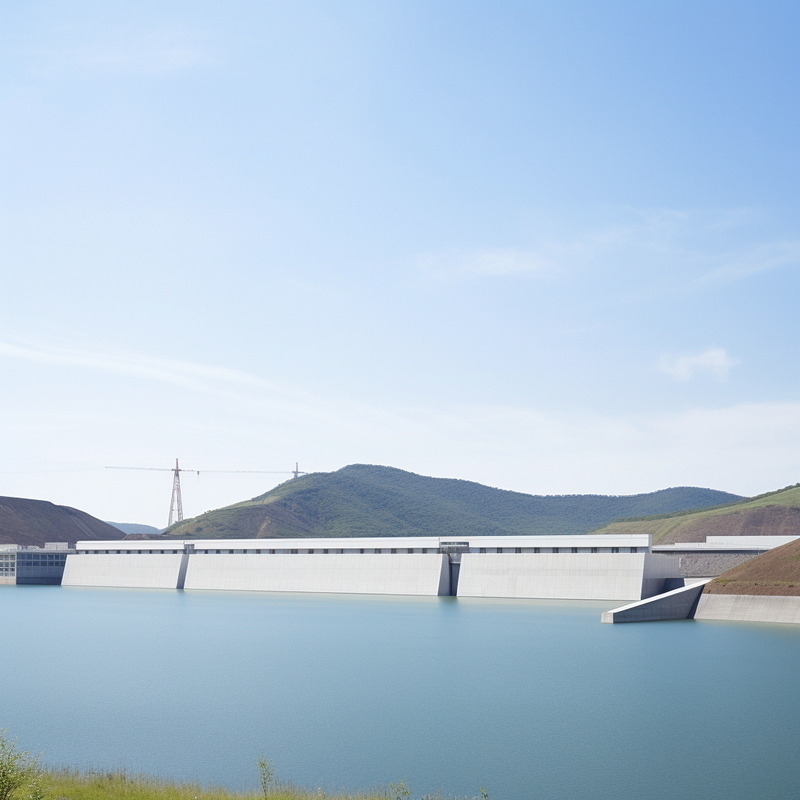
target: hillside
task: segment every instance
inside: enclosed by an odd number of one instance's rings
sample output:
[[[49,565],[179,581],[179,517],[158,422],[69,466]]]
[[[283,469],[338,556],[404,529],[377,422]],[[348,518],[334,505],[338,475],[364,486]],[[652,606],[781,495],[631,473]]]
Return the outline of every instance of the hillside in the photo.
[[[66,506],[61,506],[45,501],[8,497],[0,497],[0,543],[13,543],[29,546],[44,546],[45,542],[67,542],[74,543],[79,540],[93,540],[122,539],[124,534],[116,528],[82,511]]]
[[[714,490],[683,487],[630,496],[576,495],[538,496],[496,489],[469,481],[426,477],[390,467],[354,464],[332,473],[317,473],[293,479],[258,497],[187,520],[168,529],[165,535],[186,538],[264,538],[309,537],[516,535],[527,534],[584,534],[616,518],[666,513],[685,508],[701,508],[741,499],[736,495]]]
[[[126,535],[133,535],[156,536],[160,534],[160,529],[153,526],[135,523],[120,523],[109,521],[106,522],[108,524],[116,528]]]
[[[800,483],[786,488],[717,508],[711,508],[690,513],[679,513],[665,514],[647,519],[628,519],[615,522],[599,529],[594,533],[650,533],[653,537],[653,544],[670,544],[678,542],[702,542],[710,535],[800,535]]]
[[[771,550],[749,561],[726,572],[704,587],[704,593],[717,594],[790,596],[800,596],[800,539]]]

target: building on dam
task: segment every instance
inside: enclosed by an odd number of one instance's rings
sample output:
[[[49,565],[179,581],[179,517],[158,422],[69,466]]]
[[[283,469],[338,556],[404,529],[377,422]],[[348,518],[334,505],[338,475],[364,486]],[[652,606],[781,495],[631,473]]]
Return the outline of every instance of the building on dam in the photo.
[[[82,541],[67,557],[62,580],[64,586],[339,593],[474,597],[615,600],[640,600],[682,585],[676,555],[653,553],[649,534],[626,535],[492,536],[385,538],[196,540]]]
[[[67,543],[57,542],[47,542],[44,548],[11,544],[0,544],[0,584],[23,585],[60,585],[69,551]]]

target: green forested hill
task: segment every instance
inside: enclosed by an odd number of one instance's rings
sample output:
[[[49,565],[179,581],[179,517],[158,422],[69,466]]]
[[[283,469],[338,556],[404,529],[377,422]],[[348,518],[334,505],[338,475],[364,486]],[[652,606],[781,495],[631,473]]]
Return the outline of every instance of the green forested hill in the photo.
[[[209,512],[171,527],[165,535],[187,538],[256,538],[309,537],[510,535],[586,533],[617,518],[667,513],[678,510],[704,508],[741,499],[737,495],[709,489],[683,487],[630,496],[577,495],[539,496],[496,489],[469,481],[426,477],[390,467],[365,465],[352,465],[331,473],[317,473],[297,478],[251,500]]]
[[[610,524],[594,533],[648,533],[652,535],[654,544],[670,544],[678,542],[703,542],[710,535],[800,535],[800,483],[783,489],[719,508],[712,508],[694,512],[665,514],[657,518],[645,519],[621,520]]]

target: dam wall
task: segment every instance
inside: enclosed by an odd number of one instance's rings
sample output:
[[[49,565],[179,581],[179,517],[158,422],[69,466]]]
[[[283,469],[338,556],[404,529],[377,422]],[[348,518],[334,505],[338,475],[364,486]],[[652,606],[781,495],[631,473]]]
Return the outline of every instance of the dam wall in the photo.
[[[631,600],[663,590],[665,580],[676,577],[674,558],[652,555],[648,535],[473,537],[462,539],[428,537],[331,539],[167,540],[138,540],[107,542],[78,542],[75,553],[69,554],[62,582],[65,586],[165,588],[199,590],[302,592],[516,598],[605,599]]]
[[[480,554],[466,553],[461,556],[461,565],[458,583],[458,596],[465,597],[582,599],[593,600],[637,600],[662,591],[665,580],[676,576],[677,561],[671,557],[642,553],[548,553],[532,554],[490,553]]]

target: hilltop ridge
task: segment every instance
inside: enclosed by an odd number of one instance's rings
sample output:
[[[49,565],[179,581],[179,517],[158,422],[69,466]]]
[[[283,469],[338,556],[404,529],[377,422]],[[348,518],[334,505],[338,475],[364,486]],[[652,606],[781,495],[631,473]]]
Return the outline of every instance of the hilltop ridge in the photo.
[[[703,542],[710,535],[800,535],[800,483],[782,489],[724,505],[698,510],[668,513],[648,518],[630,519],[621,519],[593,532],[598,533],[648,533],[652,535],[654,544],[672,544],[678,542]]]
[[[273,538],[306,537],[510,535],[586,533],[615,519],[701,508],[741,500],[740,496],[721,491],[691,487],[678,487],[629,496],[583,495],[534,495],[498,489],[466,480],[428,477],[387,466],[353,464],[331,473],[314,473],[296,478],[252,499],[206,513],[168,528],[164,535],[185,538]]]

